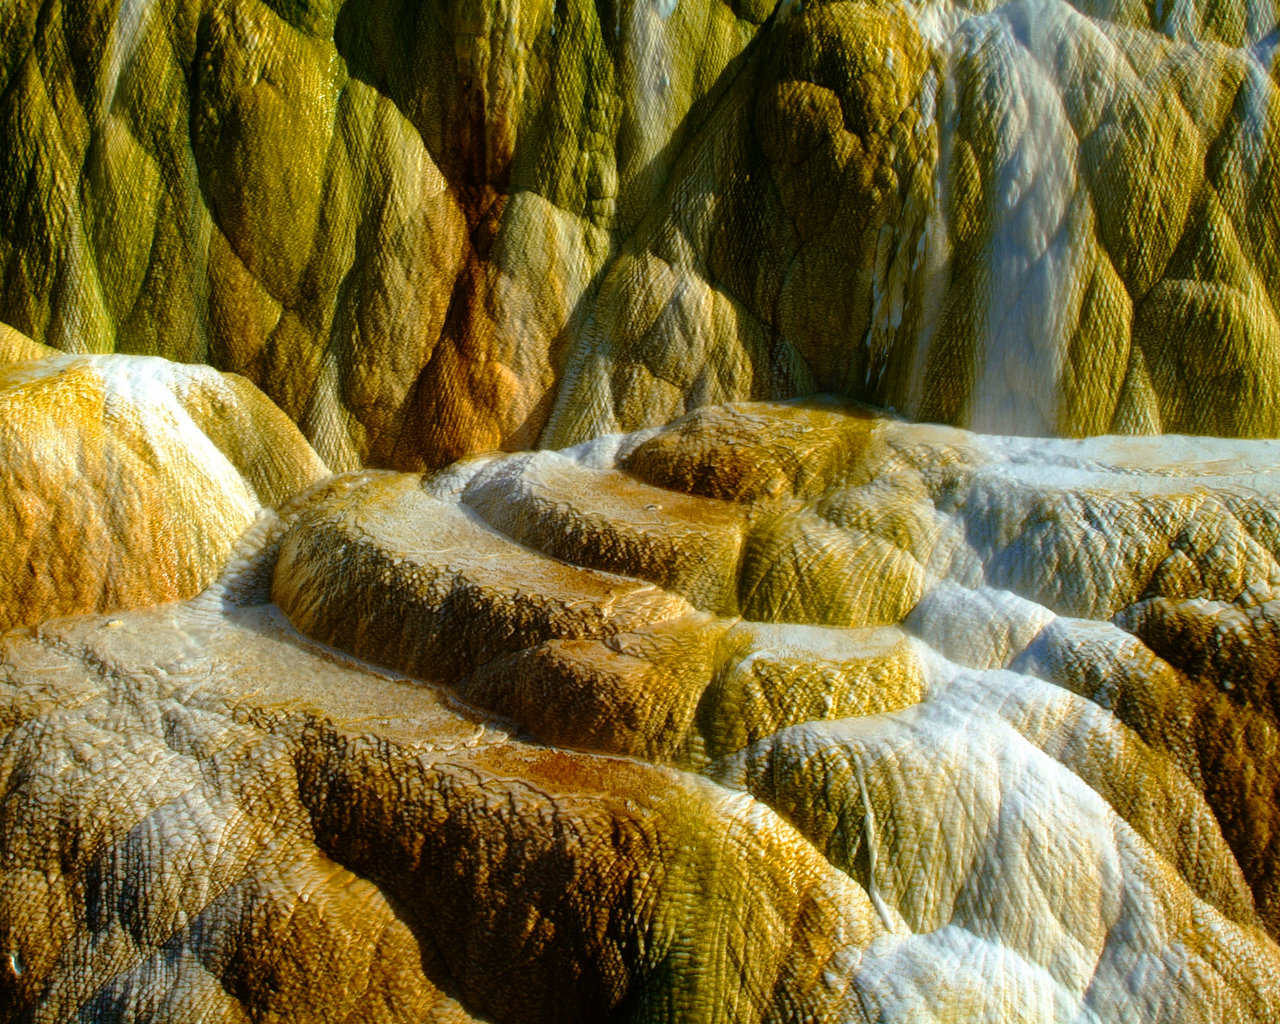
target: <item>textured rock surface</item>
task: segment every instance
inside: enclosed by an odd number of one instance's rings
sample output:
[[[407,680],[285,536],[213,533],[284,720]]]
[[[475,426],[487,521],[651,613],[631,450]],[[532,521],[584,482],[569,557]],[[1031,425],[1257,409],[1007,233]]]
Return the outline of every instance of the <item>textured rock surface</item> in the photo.
[[[0,364],[38,359],[55,354],[57,350],[34,341],[25,335],[6,324],[0,323]]]
[[[705,408],[663,429],[607,437],[564,451],[476,457],[427,476],[370,470],[334,477],[257,521],[217,585],[186,605],[50,622],[0,639],[0,954],[0,1014],[16,1019],[289,1019],[845,1021],[1272,1021],[1280,1012],[1276,661],[1280,656],[1280,442],[1167,438],[1036,441],[904,423],[826,401]]]
[[[815,1021],[862,1017],[848,974],[883,927],[866,896],[795,831],[758,802],[695,777],[631,761],[534,747],[466,710],[437,688],[401,681],[305,642],[269,607],[226,607],[208,597],[193,605],[54,624],[4,640],[0,664],[4,738],[0,746],[0,942],[8,956],[0,1004],[5,1019],[41,1019],[290,1020],[573,1021],[585,1019],[752,1021],[799,1013]]]
[[[200,366],[183,367],[155,357],[49,355],[33,362],[39,347],[15,332],[0,335],[0,354],[18,356],[20,361],[0,362],[0,537],[0,628],[76,613],[134,607],[195,596],[217,577],[236,541],[264,506],[274,506],[328,473],[294,425],[247,380]]]
[[[1280,435],[1277,9],[1273,1],[825,0],[17,0],[0,6],[0,630],[0,707],[0,1020],[230,1020],[1272,1022],[1280,1014],[1280,442],[1221,439]],[[1042,440],[1005,436],[1177,433],[1221,436]],[[849,397],[951,427],[915,425],[844,403]],[[842,398],[761,402],[822,391]]]
[[[1279,931],[1277,823],[1275,589],[1280,583],[1280,443],[1103,438],[1081,443],[986,437],[947,428],[911,425],[811,402],[721,407],[694,414],[659,432],[593,442],[569,452],[476,459],[435,478],[385,474],[355,478],[305,509],[283,541],[272,596],[300,629],[326,642],[416,675],[456,685],[464,696],[520,721],[548,741],[673,760],[695,769],[759,743],[754,755],[774,765],[769,738],[803,722],[942,706],[972,685],[1014,702],[1019,687],[1001,675],[975,684],[954,668],[1014,669],[1058,683],[1037,712],[1014,708],[1014,726],[1027,714],[1076,722],[1087,707],[1065,690],[1095,700],[1119,738],[1046,738],[1051,750],[1078,742],[1123,748],[1111,766],[1091,765],[1091,783],[1154,829],[1223,830],[1214,867],[1182,863],[1180,832],[1144,837],[1192,878],[1243,871],[1262,922]],[[1194,791],[1196,825],[1141,803]],[[697,567],[721,567],[728,584],[713,589],[668,551],[698,551]],[[708,530],[692,545],[676,540],[699,504]],[[1120,792],[1139,769],[1163,795]],[[968,747],[954,755],[967,772],[984,759]],[[934,654],[926,654],[894,625],[918,636]],[[938,808],[936,820],[955,821],[957,809]],[[802,795],[824,785],[800,778]],[[1026,679],[1027,701],[1044,688]],[[1096,734],[1102,725],[1058,727]]]
[[[1003,433],[1190,432],[1268,437],[1280,428],[1276,165],[1275,6],[1267,0],[1147,4],[1014,0],[1005,4],[791,3],[709,0],[471,0],[434,7],[388,0],[323,3],[204,0],[17,0],[0,14],[0,319],[59,349],[154,353],[246,374],[285,410],[333,467],[441,465],[469,451],[556,445],[669,420],[700,404],[833,390],[929,419]]]

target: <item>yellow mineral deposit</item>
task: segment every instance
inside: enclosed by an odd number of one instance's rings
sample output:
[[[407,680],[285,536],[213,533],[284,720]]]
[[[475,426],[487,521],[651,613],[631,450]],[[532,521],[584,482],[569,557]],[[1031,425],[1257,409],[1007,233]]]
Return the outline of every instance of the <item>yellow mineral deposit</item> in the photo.
[[[157,357],[55,355],[0,363],[0,463],[5,468],[0,496],[0,532],[7,540],[0,550],[0,626],[32,624],[54,616],[147,605],[194,596],[216,579],[238,538],[260,512],[328,474],[295,426],[246,379],[200,366],[182,366]],[[32,356],[13,331],[0,343],[24,356]]]
[[[1280,1021],[1280,170],[1280,11],[1272,0],[983,0],[463,0],[425,5],[407,0],[11,0],[0,12],[0,1022],[25,1021],[844,1022],[1254,1022]]]

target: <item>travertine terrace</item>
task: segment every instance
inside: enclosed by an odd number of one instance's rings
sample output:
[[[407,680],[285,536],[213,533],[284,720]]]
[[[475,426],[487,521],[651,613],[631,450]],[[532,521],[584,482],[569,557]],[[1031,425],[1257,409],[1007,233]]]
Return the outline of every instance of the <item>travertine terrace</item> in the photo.
[[[1280,1014],[1280,14],[1270,0],[833,0],[10,0],[0,11],[0,1022],[394,1022],[1275,1022]]]

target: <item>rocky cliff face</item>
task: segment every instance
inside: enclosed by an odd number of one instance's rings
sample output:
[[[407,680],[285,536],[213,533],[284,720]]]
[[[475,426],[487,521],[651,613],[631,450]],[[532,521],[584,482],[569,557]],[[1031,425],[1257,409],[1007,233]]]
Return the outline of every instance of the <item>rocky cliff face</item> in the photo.
[[[453,0],[21,0],[0,7],[0,480],[0,940],[0,1020],[334,1021],[1273,1021],[1280,1018],[1280,444],[1278,11],[1265,0],[1160,3],[751,0]]]
[[[244,374],[271,396],[333,467],[440,465],[470,451],[563,444],[667,421],[700,404],[833,391],[926,418],[998,432],[1075,435],[1177,431],[1260,437],[1277,433],[1277,229],[1275,216],[1277,122],[1272,6],[1247,0],[1190,5],[867,3],[638,2],[276,3],[203,0],[29,0],[0,14],[0,268],[0,319],[59,349],[157,354]]]

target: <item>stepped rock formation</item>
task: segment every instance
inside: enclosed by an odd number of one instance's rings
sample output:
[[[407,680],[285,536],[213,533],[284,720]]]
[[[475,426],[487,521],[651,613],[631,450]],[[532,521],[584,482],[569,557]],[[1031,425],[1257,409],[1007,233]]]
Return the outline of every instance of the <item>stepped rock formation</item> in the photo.
[[[181,366],[156,357],[47,355],[39,359],[39,346],[11,330],[0,334],[0,354],[14,354],[18,360],[0,363],[0,532],[0,628],[38,622],[52,616],[135,607],[195,596],[219,575],[236,541],[263,507],[278,504],[328,471],[290,421],[248,380],[200,366]]]
[[[1280,44],[1280,10],[1265,0],[15,0],[0,17],[0,1021],[209,1021],[1206,1022],[1280,1021],[1280,439]]]
[[[71,621],[4,641],[0,685],[4,694],[3,829],[0,833],[0,936],[6,956],[0,1002],[3,1019],[319,1020],[574,1021],[617,1013],[630,1019],[759,1020],[792,1007],[831,1020],[849,1000],[847,969],[882,928],[866,896],[789,826],[756,802],[691,776],[632,761],[532,747],[457,705],[438,689],[395,680],[305,643],[270,609],[219,609],[216,602]]]
[[[4,1019],[647,1020],[1271,1021],[1280,1013],[1276,668],[1280,652],[1280,442],[1166,438],[1047,441],[979,435],[815,400],[706,408],[662,429],[607,437],[564,451],[478,456],[431,475],[367,470],[335,477],[258,519],[217,585],[186,605],[50,622],[0,640],[0,949],[9,956],[0,996]]]
[[[1268,0],[1140,4],[1053,0],[799,3],[762,0],[468,0],[427,6],[395,0],[58,0],[18,0],[0,12],[0,318],[60,349],[158,354],[246,374],[288,413],[332,467],[440,465],[471,451],[574,443],[613,430],[663,423],[700,404],[828,391],[989,432],[1074,435],[1175,431],[1269,437],[1280,429],[1277,188],[1276,7]]]

